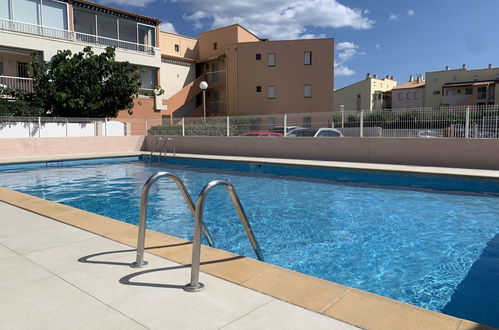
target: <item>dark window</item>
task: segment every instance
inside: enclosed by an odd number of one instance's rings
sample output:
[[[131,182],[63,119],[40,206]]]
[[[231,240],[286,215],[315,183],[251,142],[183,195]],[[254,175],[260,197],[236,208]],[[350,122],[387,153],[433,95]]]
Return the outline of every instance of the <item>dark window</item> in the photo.
[[[217,50],[217,42],[214,42],[213,45],[213,49],[216,50]]]
[[[262,87],[260,86],[256,86],[256,92],[259,93],[262,91]]]
[[[324,131],[320,131],[317,135],[317,137],[339,137],[341,136],[339,132],[330,130],[322,130]]]
[[[303,127],[308,128],[312,127],[311,126],[311,117],[303,117]],[[313,135],[312,133],[312,136],[315,135],[315,131]]]
[[[473,93],[473,88],[465,88],[465,95],[472,95]]]
[[[29,77],[28,63],[24,62],[17,62],[17,69],[18,77],[27,78]]]
[[[311,65],[312,63],[312,53],[311,51],[307,51],[305,52],[304,53],[304,65]]]
[[[440,91],[433,91],[433,95],[439,95],[440,93]]]
[[[174,47],[175,51],[175,52],[179,52],[179,45],[177,44],[176,43]]]
[[[256,60],[261,60],[261,55],[262,54],[258,53],[256,55]]]

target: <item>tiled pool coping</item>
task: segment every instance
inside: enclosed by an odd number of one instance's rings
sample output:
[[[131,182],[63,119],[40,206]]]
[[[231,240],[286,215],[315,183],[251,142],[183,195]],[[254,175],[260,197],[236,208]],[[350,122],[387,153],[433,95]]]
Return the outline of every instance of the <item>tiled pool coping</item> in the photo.
[[[362,328],[373,329],[491,329],[491,328],[466,320],[435,312],[377,295],[313,277],[207,246],[202,246],[201,259],[201,271],[257,291]],[[0,200],[4,202],[47,217],[88,231],[130,246],[135,247],[137,238],[137,227],[123,222],[4,188],[0,187]],[[163,246],[168,242],[169,248],[148,249],[148,252],[182,264],[190,264],[192,249],[188,241],[182,239],[148,230],[146,237],[146,247]],[[42,160],[56,160],[72,158],[50,157]],[[219,157],[216,159],[225,159],[233,157]],[[300,165],[308,165],[306,160]]]

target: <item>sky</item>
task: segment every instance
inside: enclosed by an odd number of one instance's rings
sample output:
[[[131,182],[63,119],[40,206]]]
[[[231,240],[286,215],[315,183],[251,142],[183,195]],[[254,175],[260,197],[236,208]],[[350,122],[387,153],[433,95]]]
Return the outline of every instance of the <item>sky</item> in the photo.
[[[93,0],[106,5],[161,19],[161,30],[197,38],[200,32],[237,23],[247,28],[261,38],[280,40],[311,38],[335,38],[335,66],[334,89],[340,88],[364,79],[368,72],[383,77],[390,74],[400,83],[406,82],[410,75],[424,74],[429,71],[443,70],[447,64],[451,68],[459,68],[465,63],[469,69],[485,68],[489,64],[499,68],[499,24],[497,18],[499,11],[499,0],[344,0],[129,0]]]

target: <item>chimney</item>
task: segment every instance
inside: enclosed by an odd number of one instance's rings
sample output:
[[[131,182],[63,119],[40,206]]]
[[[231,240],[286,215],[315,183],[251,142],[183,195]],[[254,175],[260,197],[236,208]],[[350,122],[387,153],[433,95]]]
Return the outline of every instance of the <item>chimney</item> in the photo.
[[[466,64],[463,64],[462,67],[463,70],[467,70],[467,68]]]
[[[445,71],[448,71],[449,70],[449,66],[445,66]]]
[[[488,69],[492,69],[492,64],[488,64]]]
[[[409,82],[413,82],[414,78],[413,80],[413,75],[410,75],[409,78]]]
[[[394,80],[394,76],[390,76],[390,80]]]
[[[422,82],[422,75],[420,74],[418,74],[417,78],[417,82],[420,83]]]
[[[387,75],[386,74],[385,79],[390,79],[390,77],[391,76]]]
[[[367,73],[366,75],[366,79],[370,79],[371,77],[371,73]]]
[[[377,74],[374,74],[373,77],[375,79],[377,79]]]

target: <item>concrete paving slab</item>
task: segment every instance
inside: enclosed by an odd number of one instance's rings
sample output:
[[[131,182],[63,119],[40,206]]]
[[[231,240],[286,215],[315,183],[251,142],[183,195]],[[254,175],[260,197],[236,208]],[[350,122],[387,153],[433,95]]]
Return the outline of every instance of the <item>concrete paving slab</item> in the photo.
[[[26,284],[48,278],[53,276],[52,274],[21,256],[17,255],[1,259],[2,265],[0,275],[0,290],[1,294],[3,300],[3,291],[14,288],[21,287]]]
[[[17,254],[13,251],[7,248],[0,244],[0,259],[9,257],[14,256]]]

